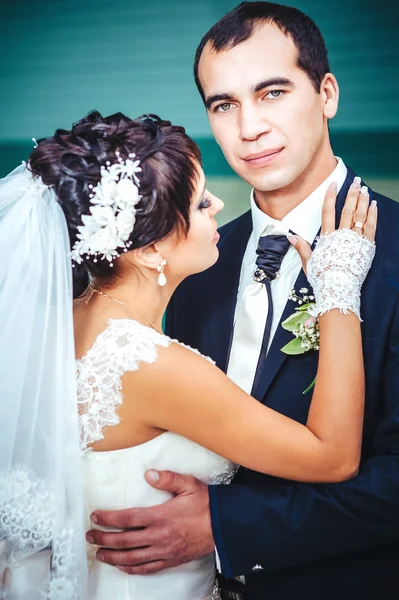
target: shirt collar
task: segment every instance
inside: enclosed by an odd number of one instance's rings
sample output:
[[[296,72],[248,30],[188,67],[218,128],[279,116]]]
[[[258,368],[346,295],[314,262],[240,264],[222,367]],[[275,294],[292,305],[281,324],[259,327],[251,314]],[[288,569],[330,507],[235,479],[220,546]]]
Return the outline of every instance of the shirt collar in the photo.
[[[264,233],[266,228],[268,228],[267,234],[276,233],[286,233],[290,230],[303,238],[310,244],[312,244],[321,226],[322,216],[322,208],[324,201],[324,197],[328,187],[334,181],[336,181],[338,190],[342,187],[347,175],[347,169],[341,158],[336,157],[337,165],[330,175],[305,199],[280,221],[273,219],[261,211],[257,205],[254,198],[254,190],[252,190],[250,198],[253,227],[253,233],[256,245],[260,236]]]

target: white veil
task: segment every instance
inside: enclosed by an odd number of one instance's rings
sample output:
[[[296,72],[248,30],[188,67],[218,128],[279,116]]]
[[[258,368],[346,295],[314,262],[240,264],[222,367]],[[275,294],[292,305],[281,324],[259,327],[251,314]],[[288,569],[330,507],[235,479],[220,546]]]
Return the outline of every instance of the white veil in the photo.
[[[86,596],[86,578],[87,574],[84,531],[83,492],[80,471],[80,457],[75,377],[74,342],[72,312],[72,275],[69,240],[65,218],[54,192],[22,165],[0,181],[0,598],[10,600],[84,600]]]

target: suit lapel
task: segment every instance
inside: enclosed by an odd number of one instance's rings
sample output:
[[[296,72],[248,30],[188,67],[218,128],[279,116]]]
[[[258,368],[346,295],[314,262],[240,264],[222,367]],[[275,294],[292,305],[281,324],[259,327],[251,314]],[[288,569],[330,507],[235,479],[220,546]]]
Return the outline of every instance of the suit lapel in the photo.
[[[210,354],[217,364],[225,372],[227,368],[227,362],[232,336],[234,316],[242,262],[246,248],[252,229],[252,221],[251,212],[249,211],[237,220],[234,227],[223,236],[219,244],[219,259],[212,271],[212,284],[211,304],[209,308],[208,322],[210,327],[211,350]]]
[[[294,312],[295,306],[293,302],[288,301],[284,310],[268,353],[263,363],[262,371],[256,386],[252,391],[252,395],[259,400],[263,400],[270,386],[287,358],[287,355],[281,352],[281,348],[289,342],[292,338],[292,333],[287,331],[282,328],[281,323]],[[336,209],[337,216],[336,221],[338,226],[342,210],[348,190],[356,174],[349,167],[347,175],[344,183],[341,188],[337,198]],[[310,287],[303,269],[301,271],[295,283],[294,288],[297,291],[304,287]]]

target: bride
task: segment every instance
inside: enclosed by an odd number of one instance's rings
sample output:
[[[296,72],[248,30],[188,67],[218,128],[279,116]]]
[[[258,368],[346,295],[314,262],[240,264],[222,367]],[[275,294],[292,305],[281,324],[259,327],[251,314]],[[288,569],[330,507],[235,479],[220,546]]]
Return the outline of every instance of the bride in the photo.
[[[0,501],[0,582],[2,599],[95,600],[198,600],[212,597],[215,574],[214,555],[155,575],[129,575],[96,559],[96,548],[84,541],[92,510],[156,505],[165,501],[169,495],[148,485],[143,476],[148,468],[169,469],[215,483],[229,481],[238,465],[276,476],[311,482],[338,482],[354,476],[359,465],[364,399],[364,379],[360,329],[360,289],[373,260],[377,209],[354,185],[348,193],[347,208],[360,208],[367,214],[363,236],[349,223],[335,231],[335,191],[332,186],[326,194],[322,236],[313,253],[294,237],[316,296],[316,309],[320,319],[320,355],[316,386],[306,426],[290,420],[248,396],[206,358],[162,334],[162,317],[172,293],[185,277],[209,268],[218,258],[215,216],[224,204],[207,190],[199,150],[183,129],[150,114],[133,121],[120,113],[106,118],[95,111],[74,125],[71,131],[57,130],[54,136],[40,140],[27,161],[0,182],[1,314]],[[341,293],[344,280],[352,293]]]

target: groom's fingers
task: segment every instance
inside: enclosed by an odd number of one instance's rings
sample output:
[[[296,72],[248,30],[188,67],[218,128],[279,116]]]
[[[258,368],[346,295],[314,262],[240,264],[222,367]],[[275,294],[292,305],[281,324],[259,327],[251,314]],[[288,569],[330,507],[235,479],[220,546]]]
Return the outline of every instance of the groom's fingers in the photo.
[[[155,574],[169,567],[162,561],[153,561],[148,563],[147,563],[133,567],[132,566],[128,566],[114,565],[119,569],[124,572],[131,575],[144,575]]]
[[[154,536],[151,533],[151,528],[146,528],[144,529],[130,530],[122,532],[107,532],[99,530],[91,530],[86,535],[86,539],[88,543],[98,546],[116,550],[121,549],[133,549],[151,545]]]
[[[149,470],[145,472],[145,480],[153,487],[179,495],[185,493],[189,493],[196,487],[197,481],[193,476],[179,474],[172,471],[163,471]]]
[[[101,562],[105,562],[110,565],[115,566],[139,567],[145,564],[157,562],[162,563],[164,569],[166,566],[166,562],[154,548],[142,548],[125,551],[109,550],[105,548],[101,548],[97,553],[96,558]]]
[[[92,513],[91,517],[91,521],[97,525],[112,527],[120,529],[128,529],[140,527],[146,527],[152,523],[152,516],[153,512],[156,507],[152,508],[139,508],[111,511],[101,511],[99,510]]]

